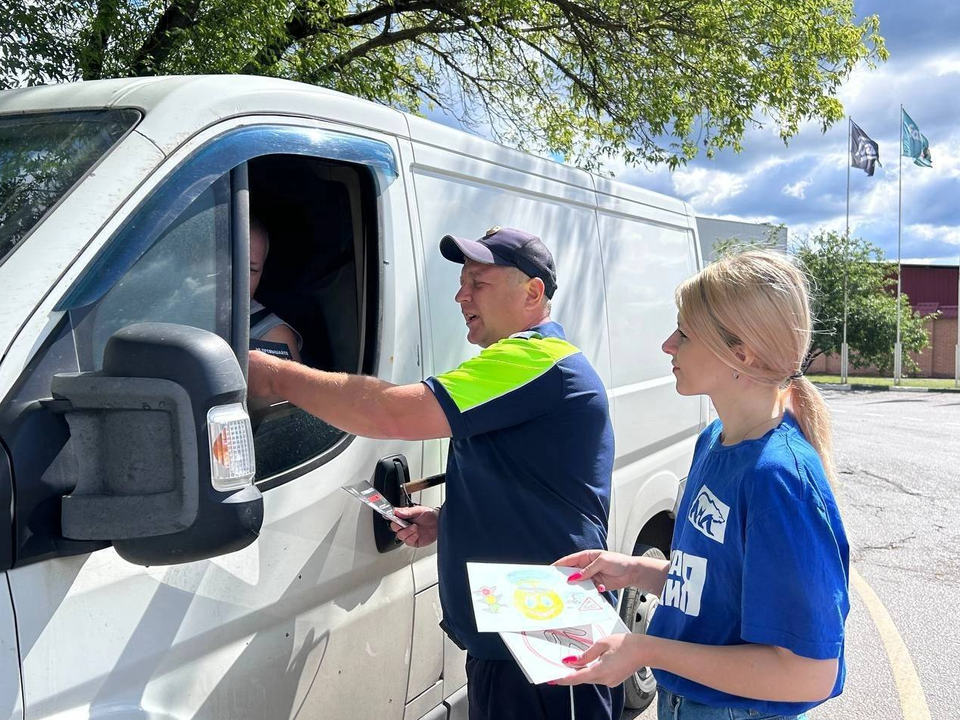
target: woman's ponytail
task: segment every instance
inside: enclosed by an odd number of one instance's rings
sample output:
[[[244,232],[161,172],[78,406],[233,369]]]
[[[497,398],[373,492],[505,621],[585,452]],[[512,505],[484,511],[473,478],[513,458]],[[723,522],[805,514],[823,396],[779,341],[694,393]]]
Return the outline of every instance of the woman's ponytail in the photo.
[[[802,376],[791,381],[787,391],[788,406],[807,440],[817,452],[820,457],[828,479],[832,485],[836,486],[837,475],[833,458],[832,427],[830,416],[824,400],[818,389],[806,377]]]

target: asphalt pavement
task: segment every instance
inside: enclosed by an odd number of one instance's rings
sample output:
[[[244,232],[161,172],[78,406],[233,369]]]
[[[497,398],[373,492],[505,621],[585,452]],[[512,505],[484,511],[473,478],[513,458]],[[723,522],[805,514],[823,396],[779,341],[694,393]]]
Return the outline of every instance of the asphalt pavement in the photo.
[[[846,628],[847,683],[842,695],[807,713],[810,720],[960,720],[960,457],[960,394],[823,390],[833,419],[835,453],[839,476],[838,494],[851,547],[851,567],[855,575],[851,590],[851,609]],[[625,712],[623,720],[655,720],[654,707],[639,715]]]

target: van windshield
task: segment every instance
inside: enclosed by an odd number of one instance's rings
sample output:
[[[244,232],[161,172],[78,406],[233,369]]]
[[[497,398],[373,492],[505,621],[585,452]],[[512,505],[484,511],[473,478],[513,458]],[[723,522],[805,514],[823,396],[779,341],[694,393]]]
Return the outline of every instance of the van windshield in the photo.
[[[110,148],[139,120],[140,112],[130,109],[92,110],[0,116],[0,264],[15,249],[44,216]]]

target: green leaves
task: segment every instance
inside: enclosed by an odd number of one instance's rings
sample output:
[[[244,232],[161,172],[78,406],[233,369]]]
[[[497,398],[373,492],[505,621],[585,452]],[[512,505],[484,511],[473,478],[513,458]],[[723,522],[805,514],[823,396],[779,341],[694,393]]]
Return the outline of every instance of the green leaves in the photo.
[[[441,106],[469,126],[526,150],[560,155],[584,167],[595,168],[606,156],[623,155],[629,163],[664,163],[674,168],[704,151],[708,156],[725,147],[739,148],[743,135],[761,113],[772,117],[785,141],[806,121],[818,119],[825,128],[844,115],[834,93],[858,62],[872,64],[887,58],[876,17],[854,18],[852,0],[634,0],[315,0],[52,0],[45,4],[14,0],[15,10],[0,21],[0,85],[145,74],[246,72],[279,76],[325,86],[415,112]]]
[[[850,363],[857,368],[875,365],[882,374],[892,372],[897,320],[896,277],[897,265],[884,260],[883,251],[861,238],[851,238],[847,250],[849,261],[846,274],[847,292],[847,339],[851,350]],[[836,232],[823,232],[800,243],[796,250],[797,257],[811,278],[814,302],[814,315],[818,322],[810,355],[811,359],[821,354],[840,354],[842,345],[844,289],[844,266],[845,248],[844,235]],[[926,319],[913,311],[906,295],[901,295],[901,339],[905,352],[920,352],[928,346],[929,340],[925,329]],[[916,369],[915,363],[904,355],[904,370]]]

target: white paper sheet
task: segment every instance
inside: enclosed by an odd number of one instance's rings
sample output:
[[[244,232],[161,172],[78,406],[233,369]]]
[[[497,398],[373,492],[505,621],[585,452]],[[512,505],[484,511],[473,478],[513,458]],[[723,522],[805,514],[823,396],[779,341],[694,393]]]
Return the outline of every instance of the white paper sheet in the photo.
[[[513,632],[547,630],[595,625],[619,620],[616,611],[589,580],[570,583],[566,580],[577,569],[546,566],[484,563],[466,563],[478,632]]]
[[[562,659],[571,655],[580,656],[598,639],[613,634],[629,634],[627,627],[617,617],[594,624],[542,631],[518,632],[501,632],[500,636],[526,676],[529,682],[537,684],[559,679],[573,673],[577,669],[563,664]]]

